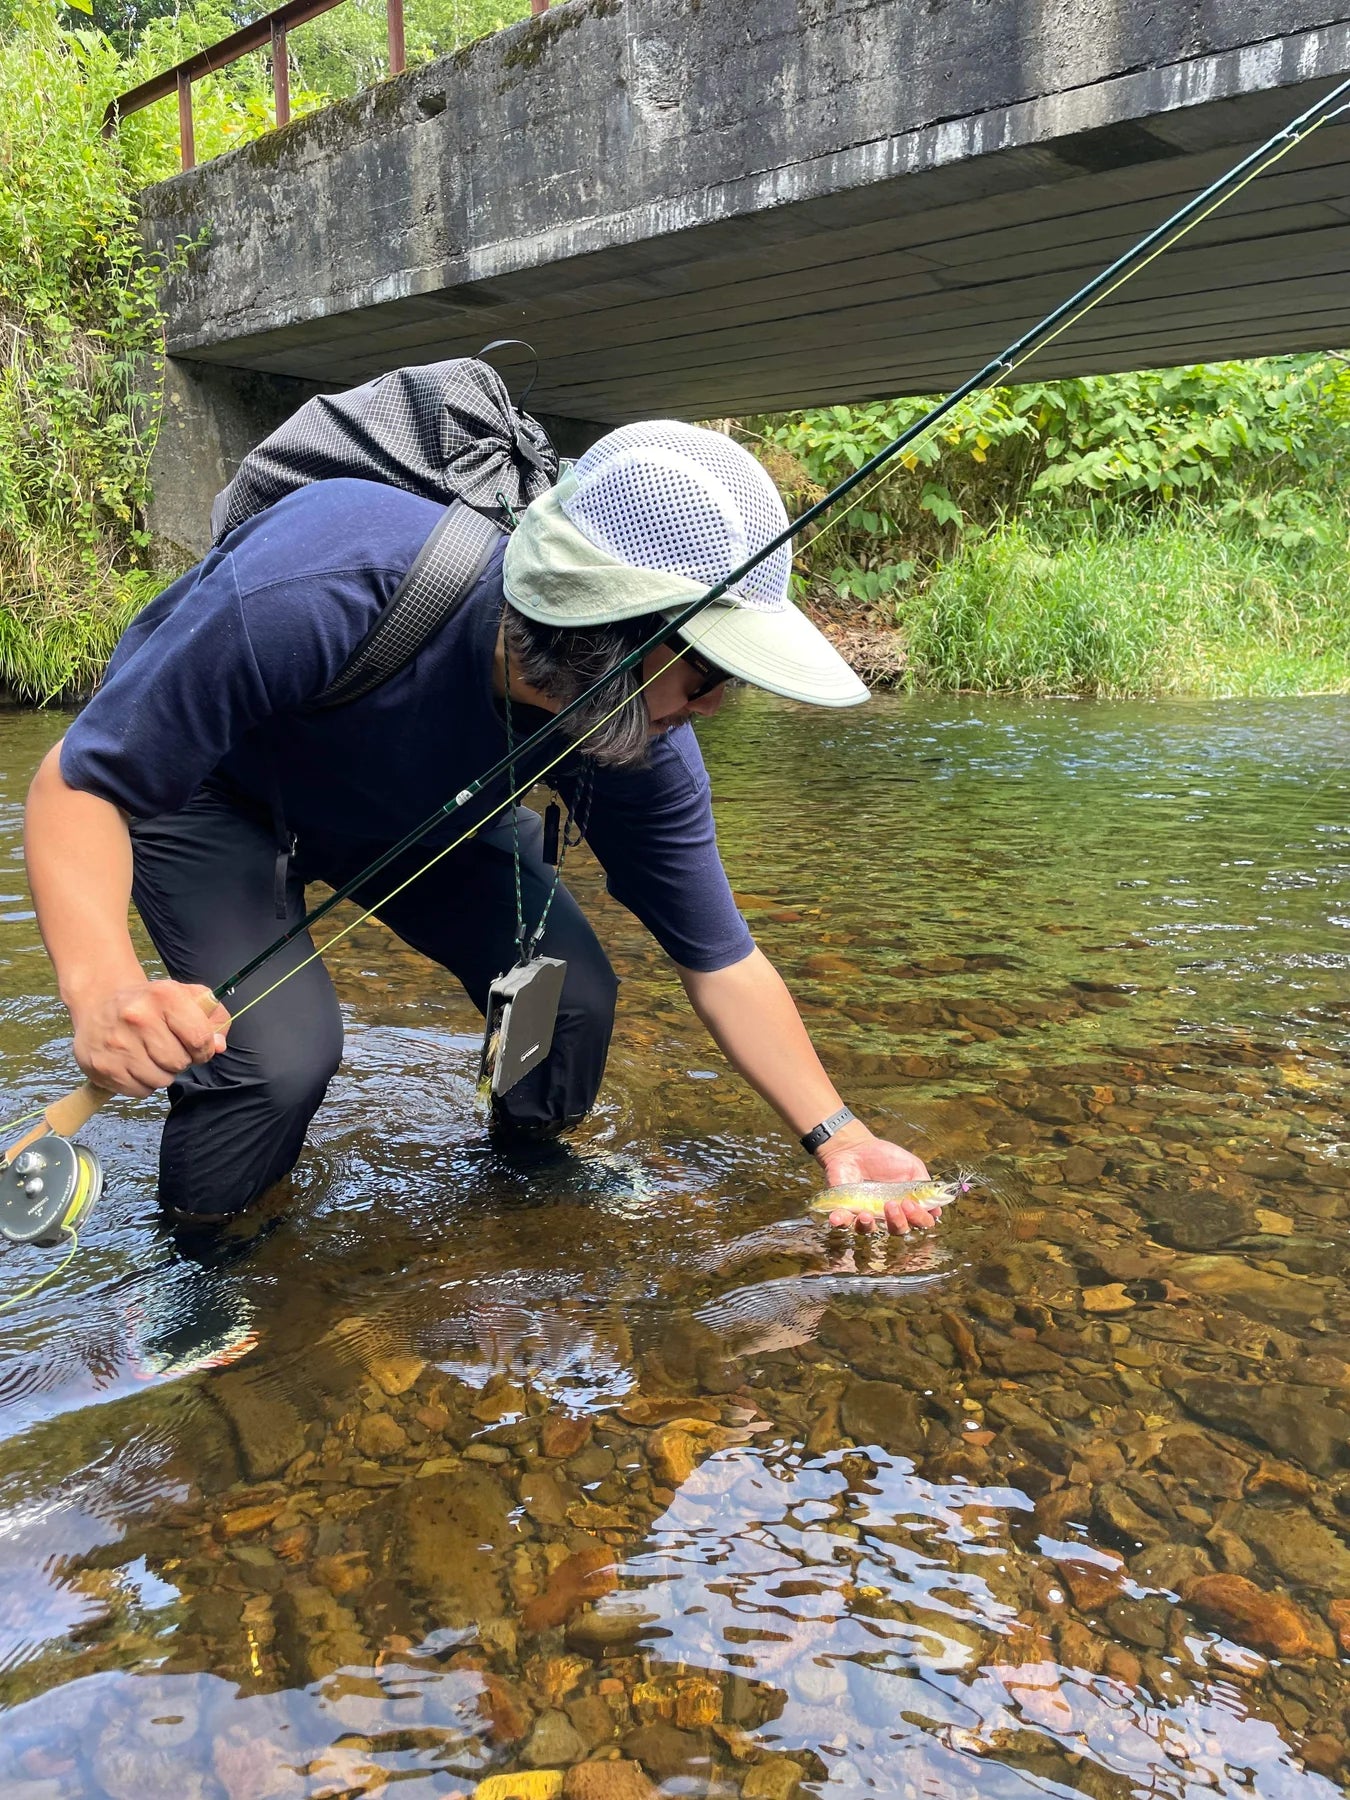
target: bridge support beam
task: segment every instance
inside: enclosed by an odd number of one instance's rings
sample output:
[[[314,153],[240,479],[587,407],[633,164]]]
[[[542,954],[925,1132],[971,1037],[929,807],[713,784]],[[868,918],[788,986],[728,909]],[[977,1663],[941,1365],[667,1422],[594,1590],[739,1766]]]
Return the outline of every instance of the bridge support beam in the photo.
[[[229,482],[245,454],[293,413],[309,397],[332,389],[303,379],[170,357],[166,359],[160,430],[151,461],[152,499],[147,513],[155,566],[163,572],[179,572],[204,556],[211,545],[210,514],[215,495]]]

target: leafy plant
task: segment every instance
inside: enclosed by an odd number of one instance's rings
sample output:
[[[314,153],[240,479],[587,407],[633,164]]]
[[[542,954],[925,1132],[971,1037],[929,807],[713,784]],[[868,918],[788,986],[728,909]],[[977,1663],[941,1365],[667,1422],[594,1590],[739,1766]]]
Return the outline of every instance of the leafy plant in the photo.
[[[117,54],[96,32],[59,32],[47,16],[33,13],[0,50],[0,370],[0,600],[7,626],[0,648],[0,676],[17,692],[44,699],[88,678],[125,623],[129,572],[145,544],[142,520],[158,381],[160,330],[155,271],[142,252],[135,222],[132,179],[116,148],[100,136],[101,112],[124,78]]]
[[[1350,443],[1350,369],[1342,358],[1318,354],[1029,384],[976,395],[922,438],[800,551],[797,571],[806,584],[823,576],[847,599],[863,598],[859,584],[838,577],[912,560],[920,576],[954,553],[966,533],[985,531],[1002,517],[1020,516],[1090,529],[1102,504],[1141,521],[1191,499],[1214,504],[1226,525],[1288,548],[1328,543],[1326,516]],[[742,422],[744,436],[760,450],[794,503],[820,494],[923,416],[932,400],[910,397],[858,406],[835,405],[794,415]]]

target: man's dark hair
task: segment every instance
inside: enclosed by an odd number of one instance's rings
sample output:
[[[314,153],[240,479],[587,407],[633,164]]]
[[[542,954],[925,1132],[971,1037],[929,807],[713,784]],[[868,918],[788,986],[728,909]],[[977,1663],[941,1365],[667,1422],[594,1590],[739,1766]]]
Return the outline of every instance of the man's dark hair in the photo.
[[[581,752],[601,765],[639,767],[648,757],[650,718],[644,695],[640,691],[641,665],[616,676],[611,673],[625,656],[652,634],[656,622],[651,615],[584,628],[555,627],[529,619],[508,603],[505,608],[505,644],[513,676],[564,706],[599,681],[597,691],[560,728],[574,742],[584,738]]]

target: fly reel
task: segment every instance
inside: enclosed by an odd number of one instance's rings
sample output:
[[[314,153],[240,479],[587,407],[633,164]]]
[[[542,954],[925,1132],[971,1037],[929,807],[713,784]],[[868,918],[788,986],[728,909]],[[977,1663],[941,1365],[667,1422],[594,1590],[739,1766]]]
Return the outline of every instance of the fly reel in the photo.
[[[93,1152],[50,1131],[20,1152],[11,1164],[0,1168],[0,1234],[13,1242],[52,1247],[80,1225],[101,1194],[104,1176],[101,1164]]]

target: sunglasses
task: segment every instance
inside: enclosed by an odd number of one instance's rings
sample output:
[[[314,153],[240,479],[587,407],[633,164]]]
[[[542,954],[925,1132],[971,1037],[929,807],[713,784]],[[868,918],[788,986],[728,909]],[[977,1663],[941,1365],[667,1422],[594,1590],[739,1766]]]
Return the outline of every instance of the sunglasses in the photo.
[[[729,672],[719,668],[690,646],[676,631],[663,640],[664,646],[678,654],[700,679],[700,684],[687,698],[688,703],[702,698],[732,678]]]

